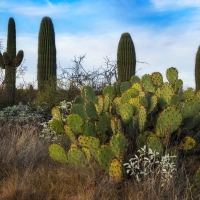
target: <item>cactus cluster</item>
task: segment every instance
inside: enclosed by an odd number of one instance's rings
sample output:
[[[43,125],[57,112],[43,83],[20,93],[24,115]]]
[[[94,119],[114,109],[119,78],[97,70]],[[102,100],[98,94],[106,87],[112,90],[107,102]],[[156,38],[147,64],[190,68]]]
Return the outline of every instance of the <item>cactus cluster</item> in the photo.
[[[200,142],[197,138],[197,133],[200,126],[200,92],[195,94],[188,90],[182,92],[182,80],[178,78],[178,70],[172,67],[167,70],[166,75],[168,82],[163,82],[163,77],[159,72],[155,72],[150,75],[146,74],[140,78],[135,75],[131,77],[130,81],[122,82],[115,82],[113,86],[106,86],[103,90],[103,95],[96,96],[92,88],[88,86],[84,86],[81,91],[81,96],[76,98],[71,108],[70,114],[66,119],[62,119],[59,108],[55,107],[52,111],[53,118],[50,122],[52,129],[58,132],[67,134],[73,144],[66,155],[73,149],[75,153],[69,156],[81,157],[82,161],[76,164],[82,166],[87,163],[92,158],[98,161],[101,167],[109,173],[111,179],[119,180],[122,176],[122,163],[125,158],[126,148],[128,144],[133,145],[136,151],[145,145],[153,151],[158,152],[161,157],[169,153],[171,155],[180,152],[200,152]],[[72,161],[66,160],[70,163]]]

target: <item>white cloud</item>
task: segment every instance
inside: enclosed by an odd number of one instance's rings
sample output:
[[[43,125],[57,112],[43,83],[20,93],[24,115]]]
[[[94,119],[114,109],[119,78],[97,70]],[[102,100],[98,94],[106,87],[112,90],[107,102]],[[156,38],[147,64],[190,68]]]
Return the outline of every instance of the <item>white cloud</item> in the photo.
[[[180,8],[185,7],[200,7],[200,1],[198,0],[150,0],[152,3],[156,8],[156,9],[161,10],[168,10]]]

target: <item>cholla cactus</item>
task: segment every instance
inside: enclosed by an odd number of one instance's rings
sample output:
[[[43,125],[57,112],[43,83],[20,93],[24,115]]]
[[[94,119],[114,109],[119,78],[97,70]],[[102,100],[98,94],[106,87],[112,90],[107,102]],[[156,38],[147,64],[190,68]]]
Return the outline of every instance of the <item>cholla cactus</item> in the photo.
[[[166,183],[168,183],[170,179],[171,179],[173,174],[176,170],[176,166],[172,160],[171,162],[171,158],[177,157],[175,156],[169,156],[169,154],[166,155],[160,158],[158,156],[159,153],[150,149],[151,148],[147,149],[145,144],[145,146],[144,147],[139,150],[138,149],[139,155],[140,156],[134,155],[134,158],[129,159],[129,163],[125,163],[124,165],[127,169],[126,168],[126,173],[131,176],[133,175],[136,179],[139,182],[148,175],[150,178],[152,174],[157,175],[161,174],[161,184],[162,182],[161,188]]]

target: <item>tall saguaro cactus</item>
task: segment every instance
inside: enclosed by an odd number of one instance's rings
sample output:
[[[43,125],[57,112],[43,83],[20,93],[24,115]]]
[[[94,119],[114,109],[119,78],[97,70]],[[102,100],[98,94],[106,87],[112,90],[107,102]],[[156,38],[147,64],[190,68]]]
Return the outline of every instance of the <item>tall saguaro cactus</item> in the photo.
[[[9,20],[8,24],[8,28],[7,47],[7,51],[3,53],[3,57],[1,53],[0,54],[0,67],[4,69],[5,69],[5,77],[4,81],[5,85],[6,97],[7,104],[10,105],[10,106],[15,104],[15,100],[16,80],[16,69],[21,63],[23,59],[24,54],[22,50],[18,51],[18,52],[16,56],[16,33],[15,22],[13,18],[11,17]]]
[[[56,71],[57,67],[56,62],[56,55],[55,36],[54,27],[52,21],[50,17],[44,17],[41,22],[40,27],[38,41],[38,63],[37,70],[38,90],[43,92],[44,88],[44,83],[45,83],[50,80],[54,82],[54,88],[56,85]]]
[[[134,74],[135,76],[136,64],[136,56],[134,44],[131,37],[129,33],[123,33],[121,36],[118,46],[117,57],[118,78],[119,79],[117,80],[122,82],[130,80],[130,79]]]
[[[196,91],[200,90],[200,46],[199,46],[196,54],[195,67],[195,77]]]

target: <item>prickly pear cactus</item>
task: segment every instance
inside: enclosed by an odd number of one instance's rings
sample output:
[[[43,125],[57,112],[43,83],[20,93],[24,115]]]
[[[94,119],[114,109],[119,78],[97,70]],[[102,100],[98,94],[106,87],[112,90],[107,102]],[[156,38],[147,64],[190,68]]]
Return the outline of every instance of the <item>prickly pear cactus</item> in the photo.
[[[163,76],[158,71],[151,74],[144,75],[141,79],[135,75],[131,77],[130,81],[122,82],[117,82],[112,86],[107,86],[102,90],[102,95],[96,96],[92,88],[88,86],[84,86],[81,91],[81,96],[76,98],[73,102],[71,107],[70,114],[64,119],[58,106],[52,109],[52,119],[50,122],[51,128],[58,133],[67,135],[73,146],[66,152],[67,156],[67,162],[72,165],[85,166],[94,158],[99,163],[100,167],[108,173],[111,179],[116,180],[121,180],[122,174],[121,167],[126,156],[132,154],[145,145],[162,155],[166,153],[179,152],[187,153],[193,150],[200,153],[200,140],[198,134],[194,135],[193,133],[198,133],[200,126],[200,92],[182,91],[182,87],[183,83],[181,79],[178,79],[178,70],[172,67],[166,71],[166,77],[169,82],[163,82]],[[50,154],[54,160],[62,160],[53,153],[54,147]]]

